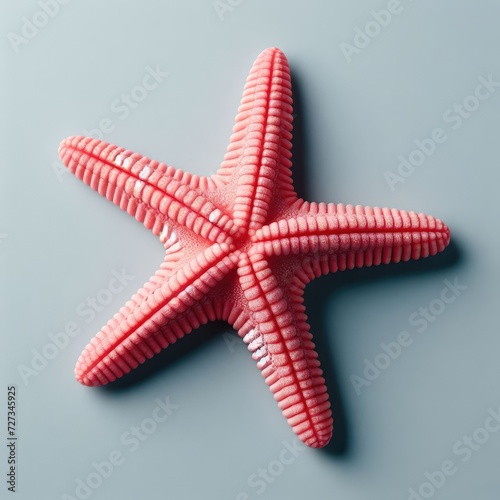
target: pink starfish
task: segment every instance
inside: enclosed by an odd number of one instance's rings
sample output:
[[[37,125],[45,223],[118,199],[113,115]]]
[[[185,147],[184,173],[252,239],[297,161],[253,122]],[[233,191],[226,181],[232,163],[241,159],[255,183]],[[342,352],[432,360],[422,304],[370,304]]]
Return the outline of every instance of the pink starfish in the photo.
[[[298,198],[293,188],[291,176],[292,102],[289,68],[284,54],[275,47],[261,53],[254,64],[247,80],[230,144],[220,169],[210,178],[193,175],[101,141],[77,136],[63,140],[59,151],[62,161],[77,177],[135,217],[160,238],[165,247],[166,256],[158,271],[102,329],[85,348],[75,367],[76,378],[83,384],[94,386],[108,383],[123,375],[202,324],[218,319],[229,321],[246,343],[289,424],[302,441],[312,447],[324,447],[331,439],[333,423],[327,391],[312,340],[303,303],[303,289],[309,281],[323,274],[359,267],[426,257],[444,249],[450,240],[449,230],[439,219],[412,212],[338,204],[310,203]]]

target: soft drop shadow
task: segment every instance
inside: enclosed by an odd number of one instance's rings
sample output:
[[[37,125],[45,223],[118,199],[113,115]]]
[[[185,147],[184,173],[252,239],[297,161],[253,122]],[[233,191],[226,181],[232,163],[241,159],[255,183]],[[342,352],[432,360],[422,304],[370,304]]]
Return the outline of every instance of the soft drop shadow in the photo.
[[[463,256],[454,239],[446,250],[430,258],[419,260],[351,270],[321,277],[313,281],[306,286],[304,295],[306,310],[326,382],[330,396],[334,421],[334,434],[332,440],[323,450],[329,455],[347,457],[352,451],[352,440],[350,435],[349,418],[341,393],[347,389],[339,387],[333,344],[336,333],[328,330],[325,323],[326,311],[331,297],[336,295],[337,290],[347,286],[365,286],[368,282],[433,272],[460,265],[463,260]],[[307,117],[304,112],[300,81],[292,70],[292,90],[294,105],[294,132],[292,153],[293,157],[293,172],[294,186],[299,196],[310,201],[314,196],[310,191],[308,180],[309,165],[308,150]],[[332,193],[332,200],[322,200],[328,202],[333,201],[336,193]]]
[[[453,240],[446,250],[439,254],[430,258],[417,261],[411,261],[366,268],[360,268],[320,277],[307,285],[305,291],[305,303],[308,319],[322,366],[331,401],[334,421],[334,434],[332,439],[324,450],[327,454],[338,456],[346,456],[352,453],[348,413],[343,401],[342,391],[352,390],[352,386],[348,388],[339,386],[335,359],[334,338],[342,332],[337,333],[326,326],[327,309],[331,299],[335,296],[337,291],[347,287],[364,287],[370,282],[420,275],[458,266],[463,260],[462,253]]]
[[[338,457],[348,457],[352,452],[352,442],[349,424],[350,420],[341,394],[347,389],[339,387],[333,343],[336,333],[328,330],[325,323],[327,303],[337,290],[347,286],[365,286],[368,282],[432,272],[460,265],[463,258],[454,239],[445,251],[428,259],[368,268],[357,269],[325,276],[311,282],[305,289],[305,301],[306,309],[330,396],[334,421],[334,435],[330,443],[323,449],[327,455]],[[105,393],[112,393],[126,391],[134,387],[180,363],[191,363],[190,354],[205,347],[227,329],[227,324],[223,322],[212,322],[199,328],[141,365],[130,373],[110,384],[99,389]],[[300,197],[312,199],[308,182],[308,151],[307,123],[304,115],[300,87],[300,83],[292,72],[294,109],[293,166],[294,186]],[[332,200],[324,200],[332,202],[336,193],[332,193]]]
[[[197,349],[201,349],[218,337],[223,331],[228,329],[227,323],[220,321],[215,321],[201,326],[180,340],[170,345],[152,358],[147,360],[129,373],[109,384],[99,388],[105,392],[109,392],[124,391],[142,383],[163,371],[176,365],[190,362],[190,355]]]

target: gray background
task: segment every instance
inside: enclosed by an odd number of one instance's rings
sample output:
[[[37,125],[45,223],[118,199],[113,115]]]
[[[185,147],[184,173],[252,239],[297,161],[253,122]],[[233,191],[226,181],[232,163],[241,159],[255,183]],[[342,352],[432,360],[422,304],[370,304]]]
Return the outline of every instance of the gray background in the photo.
[[[500,407],[500,334],[498,330],[498,225],[493,203],[498,194],[500,93],[498,89],[455,129],[442,118],[444,112],[473,93],[480,76],[500,81],[498,1],[400,0],[401,12],[348,62],[341,49],[372,17],[371,10],[387,9],[388,1],[276,2],[222,0],[228,8],[219,16],[212,0],[127,2],[69,1],[30,39],[16,47],[12,39],[42,8],[36,1],[3,2],[0,13],[1,239],[1,332],[0,471],[6,472],[6,385],[18,385],[18,499],[76,498],[77,478],[84,479],[116,449],[124,459],[89,498],[149,498],[202,499],[271,498],[407,499],[446,459],[454,462],[456,471],[434,492],[424,486],[422,493],[440,499],[498,498],[500,432],[482,432],[488,414]],[[213,173],[223,157],[246,76],[257,53],[269,46],[280,46],[291,63],[298,107],[294,174],[300,193],[310,199],[411,209],[439,216],[451,227],[454,244],[436,259],[328,276],[308,285],[306,302],[337,419],[334,441],[326,450],[300,449],[286,464],[278,461],[295,439],[243,344],[223,325],[213,325],[191,335],[129,378],[111,388],[89,389],[74,382],[73,367],[82,348],[128,297],[148,279],[162,260],[162,245],[142,225],[58,167],[57,147],[62,138],[94,129],[107,116],[115,127],[104,139],[203,176]],[[409,156],[415,140],[427,137],[439,126],[448,138],[414,173],[391,190],[383,173],[397,170],[399,155]],[[403,330],[414,340],[371,384],[355,392],[352,375],[364,376],[365,359],[372,361]],[[158,66],[170,75],[123,119],[111,109],[113,101],[140,83],[148,66]],[[71,321],[81,330],[46,366],[24,382],[19,372],[20,365],[31,366],[34,349],[40,352]],[[156,398],[167,399],[179,407],[133,452],[121,436],[153,415]],[[82,314],[81,304],[107,287],[113,271],[124,270],[133,277],[93,318]],[[446,279],[467,287],[453,303],[447,305],[419,329],[408,318],[440,297]],[[466,456],[460,441],[472,434],[483,442]],[[254,482],[260,469],[274,473],[270,482]],[[9,499],[3,479],[0,497]]]

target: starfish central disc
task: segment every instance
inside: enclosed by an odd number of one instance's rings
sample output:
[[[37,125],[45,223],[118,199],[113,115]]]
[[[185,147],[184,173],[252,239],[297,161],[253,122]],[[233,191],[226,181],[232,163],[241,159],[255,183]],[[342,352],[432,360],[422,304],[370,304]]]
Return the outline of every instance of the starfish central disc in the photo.
[[[234,327],[247,345],[289,424],[302,441],[312,447],[324,447],[332,437],[333,421],[325,383],[309,329],[303,301],[303,289],[308,282],[322,274],[360,267],[427,257],[444,249],[450,240],[449,230],[439,219],[412,212],[340,204],[310,203],[298,198],[293,188],[291,173],[292,99],[289,68],[284,54],[275,47],[261,53],[250,70],[228,149],[218,173],[211,177],[199,177],[116,146],[95,139],[77,136],[63,140],[59,152],[63,163],[80,179],[133,216],[158,236],[165,248],[165,258],[157,272],[114,316],[90,342],[79,358],[75,370],[78,381],[91,386],[106,384],[127,373],[202,324],[218,319],[225,320]]]

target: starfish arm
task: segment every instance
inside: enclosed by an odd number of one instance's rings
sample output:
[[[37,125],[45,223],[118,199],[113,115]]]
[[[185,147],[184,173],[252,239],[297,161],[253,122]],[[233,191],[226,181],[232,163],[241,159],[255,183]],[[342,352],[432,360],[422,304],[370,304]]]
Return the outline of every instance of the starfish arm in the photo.
[[[236,258],[228,255],[229,250],[226,244],[215,244],[178,269],[173,273],[168,262],[144,287],[139,290],[101,330],[84,349],[75,368],[76,380],[86,385],[104,385],[124,375],[197,327],[221,316],[222,305],[210,299],[210,292],[236,265]]]
[[[393,262],[405,261],[436,254],[448,245],[450,238],[450,231],[440,220],[430,216],[402,210],[365,207],[361,206],[307,203],[298,216],[274,222],[258,230],[254,236],[254,241],[260,245],[260,251],[268,257],[274,255],[317,255],[316,265],[324,268],[323,273]]]
[[[227,214],[204,196],[204,192],[211,188],[215,188],[215,184],[208,178],[195,176],[111,144],[87,137],[73,136],[63,141],[59,149],[61,159],[71,172],[101,194],[140,221],[156,235],[160,235],[164,229],[167,222],[172,226],[183,227],[211,241],[225,241],[234,224]]]
[[[247,344],[252,356],[279,404],[283,414],[294,431],[303,442],[312,447],[323,447],[330,441],[333,428],[333,421],[325,383],[309,329],[302,296],[304,283],[294,277],[291,282],[281,285],[263,256],[253,255],[243,260],[238,272],[241,286],[248,301],[254,328],[240,333]]]
[[[215,182],[230,183],[234,179],[236,189],[230,202],[233,206],[234,222],[244,231],[261,227],[270,215],[285,203],[289,204],[297,198],[292,185],[291,175],[292,99],[289,67],[285,56],[279,49],[271,48],[262,52],[255,61],[247,80],[228,149],[221,167],[214,178]]]

